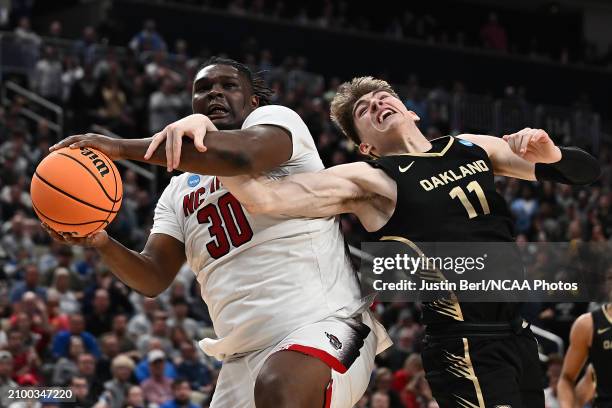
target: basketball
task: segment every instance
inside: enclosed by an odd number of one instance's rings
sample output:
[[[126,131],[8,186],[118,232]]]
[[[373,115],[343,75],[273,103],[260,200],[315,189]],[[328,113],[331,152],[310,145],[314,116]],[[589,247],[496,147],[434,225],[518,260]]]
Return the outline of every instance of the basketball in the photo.
[[[112,222],[120,208],[122,200],[122,183],[120,175],[114,163],[105,155],[99,151],[89,148],[70,149],[63,148],[50,154],[37,166],[31,182],[31,197],[33,208],[40,220],[59,233],[70,233],[76,237],[84,237],[103,229]]]

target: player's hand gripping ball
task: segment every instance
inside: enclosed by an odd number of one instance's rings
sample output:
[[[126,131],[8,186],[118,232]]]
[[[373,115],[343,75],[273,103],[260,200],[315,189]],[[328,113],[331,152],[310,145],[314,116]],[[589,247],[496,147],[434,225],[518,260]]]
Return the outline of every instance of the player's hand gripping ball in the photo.
[[[115,217],[121,205],[123,193],[121,177],[115,165],[106,155],[92,148],[81,147],[76,149],[64,148],[54,151],[41,161],[32,178],[30,193],[34,210],[41,221],[57,233],[70,235],[74,237],[84,237],[106,228]]]

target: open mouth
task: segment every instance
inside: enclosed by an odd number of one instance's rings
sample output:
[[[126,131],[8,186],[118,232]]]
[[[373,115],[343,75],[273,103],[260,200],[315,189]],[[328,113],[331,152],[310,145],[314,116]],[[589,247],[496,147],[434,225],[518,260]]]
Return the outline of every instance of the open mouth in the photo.
[[[214,104],[216,105],[211,105],[208,109],[207,116],[209,116],[209,118],[218,118],[226,116],[229,114],[229,110],[223,106],[218,104]]]
[[[388,108],[384,108],[377,116],[377,122],[380,124],[387,118],[392,115],[396,113],[396,112]]]

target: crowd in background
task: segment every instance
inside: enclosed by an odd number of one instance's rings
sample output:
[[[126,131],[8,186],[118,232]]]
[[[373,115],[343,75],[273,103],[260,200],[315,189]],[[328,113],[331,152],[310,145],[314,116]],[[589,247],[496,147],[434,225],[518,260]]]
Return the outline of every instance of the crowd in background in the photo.
[[[12,105],[0,107],[0,348],[0,406],[8,406],[5,390],[18,384],[70,386],[78,400],[75,406],[102,407],[180,406],[190,398],[196,406],[208,406],[221,363],[204,356],[196,341],[214,333],[194,275],[185,265],[173,285],[156,299],[143,298],[113,277],[93,250],[57,245],[42,229],[33,212],[29,192],[30,175],[58,137],[45,119],[34,123],[19,113],[29,102],[18,97]],[[15,33],[35,45],[37,63],[32,74],[16,79],[43,97],[65,107],[67,133],[89,131],[94,122],[125,137],[147,137],[173,121],[191,113],[191,84],[203,56],[194,58],[186,41],[168,45],[151,20],[126,45],[127,52],[100,45],[95,27],[85,27],[81,38],[62,48],[41,39],[25,17],[18,21]],[[497,179],[497,188],[512,209],[518,242],[539,241],[610,242],[612,235],[612,215],[610,211],[612,168],[609,146],[604,144],[598,149],[604,176],[589,188],[576,188],[548,183],[532,183],[502,178]],[[275,56],[251,39],[244,43],[242,55],[236,56],[256,71],[261,71],[275,92],[273,102],[293,108],[307,123],[326,167],[360,159],[351,145],[329,121],[329,104],[341,80],[308,72],[306,58]],[[423,333],[418,304],[376,304],[372,306],[394,340],[394,347],[378,358],[370,389],[358,406],[375,408],[434,407],[418,352]],[[422,131],[430,138],[465,131],[461,122],[454,119],[452,106],[467,92],[461,82],[422,89],[417,76],[411,75],[399,89],[406,106],[420,114]],[[108,233],[133,250],[141,250],[152,223],[152,212],[161,189],[154,191],[134,171],[122,169],[124,195],[122,208]],[[527,312],[532,322],[567,339],[570,323],[589,306],[577,303],[533,304]],[[549,407],[554,407],[554,388],[561,366],[560,356],[550,354],[545,367]],[[343,217],[342,228],[349,243],[356,246],[369,238],[353,217]],[[232,12],[242,12],[245,3],[239,0],[230,3]],[[59,20],[49,25],[49,33],[62,33]],[[159,184],[162,189],[168,181],[161,170]],[[342,2],[330,6],[331,11],[342,7]]]
[[[369,3],[340,0],[323,0],[310,2],[306,4],[286,2],[282,0],[234,0],[229,2],[212,0],[170,0],[166,2],[224,10],[237,15],[270,18],[306,26],[387,36],[396,39],[413,39],[446,46],[478,48],[500,53],[523,56],[565,64],[569,63],[608,67],[612,64],[612,45],[607,49],[600,49],[580,36],[581,18],[577,12],[569,12],[553,1],[537,10],[523,13],[506,9],[493,11],[486,7],[454,1],[440,1],[433,3],[406,4],[377,7],[375,16],[362,11],[373,7]],[[455,8],[468,7],[472,10],[469,18],[456,18]],[[536,25],[526,32],[523,27],[532,23]],[[546,32],[551,30],[555,35]]]

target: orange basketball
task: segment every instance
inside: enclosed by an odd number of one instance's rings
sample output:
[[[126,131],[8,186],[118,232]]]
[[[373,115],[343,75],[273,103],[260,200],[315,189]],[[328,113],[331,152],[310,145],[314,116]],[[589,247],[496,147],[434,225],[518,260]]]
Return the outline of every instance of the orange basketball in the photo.
[[[33,207],[39,219],[56,231],[70,233],[77,237],[83,237],[103,229],[114,219],[121,205],[123,192],[121,177],[114,163],[104,154],[92,148],[81,148],[75,149],[63,148],[48,155],[37,167],[31,183],[31,196]]]

